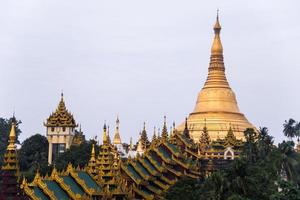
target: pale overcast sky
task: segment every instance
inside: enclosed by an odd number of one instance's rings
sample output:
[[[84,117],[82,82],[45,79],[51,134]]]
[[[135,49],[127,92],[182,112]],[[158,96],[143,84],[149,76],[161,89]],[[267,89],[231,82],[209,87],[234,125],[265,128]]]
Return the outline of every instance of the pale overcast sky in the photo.
[[[216,10],[220,8],[220,20],[222,27],[221,38],[223,43],[227,78],[236,94],[240,109],[255,126],[267,126],[278,143],[282,138],[282,123],[289,118],[300,120],[299,82],[300,68],[300,1],[258,1],[207,1],[191,0],[187,1],[167,0],[122,0],[118,1],[110,0],[81,1],[77,0],[29,0],[23,1],[9,0],[0,2],[0,79],[1,83],[0,102],[0,116],[9,118],[15,109],[17,118],[23,120],[21,141],[35,133],[45,134],[43,123],[59,102],[61,90],[63,90],[67,107],[74,115],[77,122],[82,124],[82,129],[88,139],[97,135],[102,139],[102,127],[105,120],[112,127],[111,132],[112,138],[116,116],[120,116],[120,128],[122,140],[128,142],[131,135],[136,140],[145,120],[150,138],[152,136],[154,125],[162,127],[163,115],[167,115],[168,127],[174,119],[178,125],[193,110],[197,95],[203,85],[206,78],[213,35],[212,29],[216,15]]]

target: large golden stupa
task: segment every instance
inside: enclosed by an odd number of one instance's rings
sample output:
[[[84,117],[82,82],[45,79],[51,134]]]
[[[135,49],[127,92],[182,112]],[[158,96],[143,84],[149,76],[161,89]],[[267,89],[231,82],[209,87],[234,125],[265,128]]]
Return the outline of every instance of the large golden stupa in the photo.
[[[225,68],[223,60],[223,49],[220,36],[221,27],[219,21],[218,15],[214,28],[215,35],[212,46],[209,66],[208,71],[208,76],[203,88],[199,93],[195,107],[193,111],[187,119],[187,122],[190,135],[197,143],[205,125],[207,127],[211,140],[215,140],[219,138],[224,138],[227,134],[229,129],[231,128],[238,139],[244,139],[243,131],[247,128],[254,128],[253,126],[240,111],[234,93],[230,87],[225,74]],[[178,128],[179,132],[184,130],[184,124],[181,124]]]

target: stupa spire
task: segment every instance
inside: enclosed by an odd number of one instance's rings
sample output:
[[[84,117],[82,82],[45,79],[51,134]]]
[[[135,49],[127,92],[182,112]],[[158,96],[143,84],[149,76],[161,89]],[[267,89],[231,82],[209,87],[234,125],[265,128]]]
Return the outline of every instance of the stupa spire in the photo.
[[[121,144],[121,140],[119,130],[119,123],[120,125],[119,117],[117,117],[116,121],[116,125],[114,137],[113,142],[114,145],[119,144]]]
[[[166,122],[166,116],[164,116],[164,121],[163,125],[162,132],[161,136],[163,140],[167,140],[168,138],[168,134]]]
[[[195,141],[199,141],[202,131],[203,126],[207,127],[211,140],[217,140],[217,135],[219,132],[222,139],[227,135],[227,129],[222,129],[221,127],[228,124],[228,122],[232,122],[234,126],[238,126],[242,129],[234,134],[239,139],[243,139],[244,137],[243,131],[250,127],[253,128],[253,127],[241,112],[240,112],[235,95],[230,87],[225,74],[225,68],[223,54],[223,48],[220,35],[221,31],[221,27],[219,13],[217,13],[215,24],[213,25],[214,36],[211,48],[211,52],[208,70],[208,75],[204,86],[199,93],[195,107],[193,111],[189,116],[186,122],[188,122],[188,128],[190,135]],[[178,129],[180,132],[184,132],[186,126],[183,122]]]
[[[12,119],[12,123],[10,132],[9,137],[9,141],[8,141],[9,143],[7,149],[7,150],[11,151],[15,151],[16,149],[15,140],[16,142],[16,121],[14,116]]]
[[[103,144],[108,144],[107,132],[107,128],[106,123],[104,123],[103,130]]]
[[[221,26],[219,20],[219,14],[217,11],[217,15],[215,24],[213,30],[214,28],[214,37],[211,49],[211,53],[209,67],[209,72],[204,88],[214,87],[218,86],[219,87],[225,87],[230,88],[225,75],[225,70],[223,54],[223,48],[220,36],[221,28]]]

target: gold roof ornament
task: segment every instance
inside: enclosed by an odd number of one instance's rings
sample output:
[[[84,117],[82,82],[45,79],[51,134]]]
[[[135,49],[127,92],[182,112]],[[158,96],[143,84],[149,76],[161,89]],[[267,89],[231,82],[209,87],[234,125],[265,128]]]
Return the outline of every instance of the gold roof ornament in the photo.
[[[156,127],[154,125],[154,131],[151,143],[152,144],[154,145],[157,141],[156,131]]]
[[[143,153],[145,149],[142,142],[142,139],[141,136],[138,142],[137,149],[136,150],[137,154],[142,154]]]
[[[16,124],[15,119],[13,116],[12,125],[11,123],[11,128],[9,136],[9,141],[8,141],[9,143],[7,149],[7,150],[14,151],[16,150],[16,144],[15,146],[16,136]]]
[[[103,130],[103,144],[108,144],[108,140],[107,129],[106,123],[104,123]]]
[[[166,121],[166,116],[164,116],[164,120],[161,136],[162,140],[167,140],[168,138],[168,133]]]
[[[233,147],[238,145],[238,142],[235,136],[234,135],[231,125],[231,123],[227,134],[225,138],[225,147]]]
[[[231,122],[233,126],[241,128],[235,132],[236,139],[244,139],[243,131],[249,128],[254,128],[253,126],[240,111],[237,102],[235,94],[230,87],[225,74],[225,67],[223,57],[223,48],[220,36],[221,28],[219,17],[218,13],[214,27],[214,37],[211,49],[211,53],[207,79],[201,91],[199,92],[195,107],[193,111],[189,116],[187,120],[189,125],[188,130],[189,128],[190,135],[195,141],[199,141],[204,124],[203,123],[206,118],[206,126],[209,132],[211,140],[216,140],[219,132],[221,138],[225,138],[228,131],[228,127],[225,126]],[[178,127],[178,131],[183,132],[184,128],[184,122]],[[225,130],[221,127],[226,127]]]
[[[118,116],[116,122],[116,127],[114,136],[113,143],[114,145],[121,144],[121,140],[119,130],[119,126],[120,122]]]
[[[133,144],[132,137],[130,137],[130,145],[129,146],[130,150],[133,150]]]
[[[67,109],[64,102],[63,93],[61,93],[61,99],[55,112],[51,114],[47,120],[47,122],[43,124],[47,127],[75,127],[79,126],[77,125],[73,116]]]

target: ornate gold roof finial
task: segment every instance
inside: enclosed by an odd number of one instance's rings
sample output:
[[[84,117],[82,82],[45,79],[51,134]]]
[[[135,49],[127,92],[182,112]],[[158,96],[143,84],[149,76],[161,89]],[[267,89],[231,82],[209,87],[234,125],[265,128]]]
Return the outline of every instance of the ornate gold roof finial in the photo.
[[[143,131],[147,129],[145,127],[146,125],[145,120],[143,123]]]
[[[110,131],[110,127],[108,124],[107,129],[107,138],[108,144],[111,144]]]
[[[215,35],[213,43],[211,50],[211,54],[214,55],[223,55],[223,49],[222,44],[220,39],[220,35],[221,27],[219,20],[219,11],[217,11],[217,15],[216,20],[214,27],[214,31]]]
[[[95,158],[95,146],[93,142],[92,147],[91,158]]]
[[[11,128],[9,136],[9,141],[8,141],[9,143],[7,149],[8,150],[10,150],[15,151],[16,149],[15,141],[16,139],[16,120],[14,116],[13,115]]]
[[[188,119],[186,116],[185,123],[185,127],[183,133],[187,138],[190,138],[188,127]]]
[[[168,138],[168,132],[166,122],[166,116],[164,116],[164,121],[162,131],[161,136],[163,140],[167,140]]]
[[[116,127],[114,136],[113,143],[114,145],[119,144],[121,144],[121,140],[119,130],[119,126],[120,120],[119,122],[119,118],[117,115],[116,123]]]
[[[108,144],[107,132],[107,128],[106,123],[105,121],[103,128],[103,144]]]
[[[130,150],[133,150],[133,144],[132,137],[130,137]]]
[[[152,141],[150,142],[155,143],[157,139],[156,132],[156,127],[154,125],[154,131],[152,139]]]

